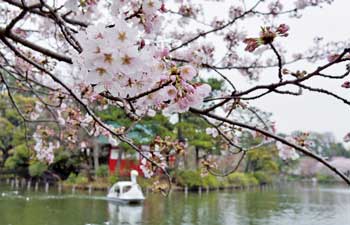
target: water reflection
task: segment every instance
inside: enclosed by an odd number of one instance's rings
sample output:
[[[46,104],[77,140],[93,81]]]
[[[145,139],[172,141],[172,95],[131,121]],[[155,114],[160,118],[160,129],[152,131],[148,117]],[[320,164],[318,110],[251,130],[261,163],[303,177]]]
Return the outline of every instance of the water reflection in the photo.
[[[108,223],[109,225],[113,225],[126,224],[131,225],[142,224],[142,219],[143,205],[129,205],[121,203],[115,202],[108,202],[108,207],[109,217],[110,219]]]
[[[133,206],[113,203],[107,201],[103,192],[90,195],[78,192],[73,196],[70,191],[65,194],[51,193],[29,192],[25,190],[14,191],[0,186],[0,225],[107,225],[125,225],[129,224],[158,225],[280,225],[350,225],[350,187],[341,186],[323,187],[308,185],[289,185],[261,190],[214,192],[198,194],[199,193],[189,193],[187,197],[181,192],[175,192],[168,198],[155,194],[150,194],[142,205]]]

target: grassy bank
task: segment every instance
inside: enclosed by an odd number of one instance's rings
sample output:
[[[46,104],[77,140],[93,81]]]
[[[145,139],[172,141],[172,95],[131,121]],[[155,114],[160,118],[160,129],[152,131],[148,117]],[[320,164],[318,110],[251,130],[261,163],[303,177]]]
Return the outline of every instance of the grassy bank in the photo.
[[[186,188],[190,191],[193,190],[198,190],[199,188],[208,189],[244,188],[268,184],[272,184],[273,180],[271,175],[262,172],[250,173],[246,173],[236,172],[224,177],[215,176],[210,174],[206,176],[201,176],[200,171],[196,170],[179,170],[173,172],[172,186],[174,190],[182,190]],[[105,190],[118,181],[129,180],[129,177],[119,177],[116,174],[110,175],[107,167],[101,167],[97,172],[93,180],[89,180],[87,176],[83,174],[77,174],[71,173],[67,179],[60,182],[63,189],[82,189]],[[138,183],[143,189],[151,188],[156,179],[147,179],[142,177],[138,177]],[[14,175],[6,174],[8,175],[1,177],[4,179],[15,179]],[[46,182],[41,182],[39,183],[43,184]],[[16,179],[22,179],[17,177]]]
[[[180,187],[185,188],[183,187],[188,187],[188,189],[198,189],[199,187],[213,189],[221,188],[238,187],[246,187],[262,185],[267,184],[271,184],[272,180],[270,176],[260,172],[254,173],[246,173],[236,172],[224,177],[220,177],[210,174],[206,176],[201,176],[199,171],[189,170],[178,171],[175,175],[175,184]]]
[[[225,177],[221,177],[215,176],[210,174],[206,176],[201,176],[200,172],[196,170],[181,170],[175,172],[172,180],[174,189],[182,189],[186,187],[190,190],[197,190],[199,187],[207,189],[220,189],[227,188],[259,186],[260,185],[270,184],[273,182],[271,176],[261,172],[253,173],[243,173],[237,172],[229,175]],[[74,186],[77,188],[86,188],[91,187],[95,189],[104,189],[109,187],[113,184],[119,180],[128,180],[128,178],[120,178],[120,179],[116,176],[101,176],[97,177],[93,182],[89,182],[87,178],[81,175],[71,175],[67,180],[63,182],[64,187],[70,187]],[[142,177],[138,177],[138,182],[142,188],[150,188],[155,180],[153,179],[146,179]]]

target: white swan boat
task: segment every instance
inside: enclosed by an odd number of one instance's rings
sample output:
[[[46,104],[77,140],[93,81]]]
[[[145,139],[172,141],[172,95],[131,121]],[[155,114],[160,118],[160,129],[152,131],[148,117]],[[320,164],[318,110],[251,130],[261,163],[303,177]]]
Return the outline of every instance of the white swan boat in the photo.
[[[121,181],[114,184],[109,190],[109,192],[107,196],[107,199],[111,201],[115,201],[129,203],[138,203],[142,202],[145,198],[142,191],[140,186],[137,184],[137,180],[138,172],[134,170],[132,170],[130,174],[131,180],[132,181]]]

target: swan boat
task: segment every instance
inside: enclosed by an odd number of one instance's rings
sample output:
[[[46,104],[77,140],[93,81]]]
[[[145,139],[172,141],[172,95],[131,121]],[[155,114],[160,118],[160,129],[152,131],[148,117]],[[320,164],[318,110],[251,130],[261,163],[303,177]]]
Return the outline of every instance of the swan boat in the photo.
[[[107,195],[107,199],[110,201],[122,202],[131,204],[134,203],[141,203],[145,198],[142,191],[141,187],[138,185],[137,180],[138,173],[136,170],[132,170],[130,174],[131,180],[132,181],[121,181],[116,183],[109,189],[109,193]]]

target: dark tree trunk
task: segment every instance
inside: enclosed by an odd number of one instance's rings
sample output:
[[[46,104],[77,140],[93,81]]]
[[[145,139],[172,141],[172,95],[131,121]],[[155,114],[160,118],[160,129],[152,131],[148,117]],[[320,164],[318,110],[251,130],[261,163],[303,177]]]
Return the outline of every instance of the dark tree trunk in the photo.
[[[195,150],[195,156],[196,168],[200,167],[199,166],[199,149],[196,145]]]

